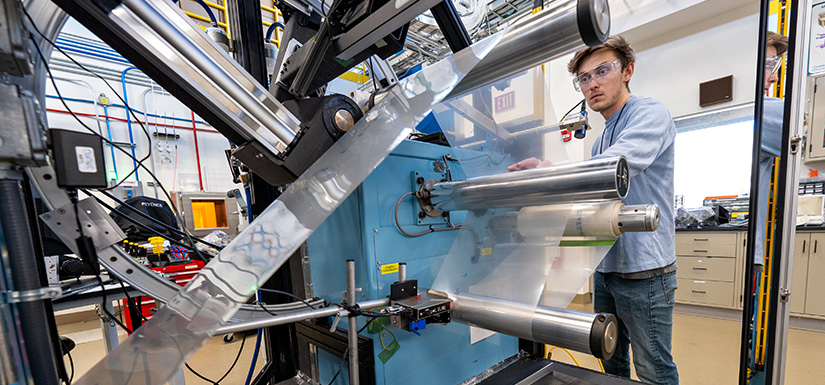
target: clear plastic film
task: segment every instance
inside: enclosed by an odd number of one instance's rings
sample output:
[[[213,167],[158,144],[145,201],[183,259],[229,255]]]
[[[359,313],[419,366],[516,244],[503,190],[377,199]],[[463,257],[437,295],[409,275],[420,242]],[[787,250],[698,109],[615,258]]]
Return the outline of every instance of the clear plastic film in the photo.
[[[439,62],[400,82],[345,135],[320,158],[249,226],[197,275],[187,286],[145,324],[81,378],[77,384],[164,384],[214,331],[231,317],[237,310],[288,258],[308,237],[361,183],[421,120],[500,39],[500,35],[495,35]]]
[[[517,198],[512,208],[501,207],[500,202],[490,202],[487,210],[474,207],[468,212],[467,217],[433,284],[433,289],[452,295],[469,294],[534,306],[566,307],[585,284],[618,236],[608,218],[617,212],[618,203],[608,205],[575,203],[520,207],[532,203],[526,195],[519,206]],[[546,100],[541,69],[528,71],[474,91],[459,98],[448,100],[432,109],[467,177],[474,178],[507,173],[507,167],[528,158],[544,161],[540,166],[568,164],[568,158],[557,119],[541,101]],[[529,316],[510,320],[521,325],[507,325],[531,333],[532,325]],[[547,186],[557,189],[564,179]]]

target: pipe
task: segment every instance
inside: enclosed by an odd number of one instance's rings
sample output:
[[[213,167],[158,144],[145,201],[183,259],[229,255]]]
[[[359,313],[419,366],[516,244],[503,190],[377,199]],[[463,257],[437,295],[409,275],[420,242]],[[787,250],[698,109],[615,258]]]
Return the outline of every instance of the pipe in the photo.
[[[103,106],[104,112],[104,116],[107,128],[108,140],[113,143],[112,134],[107,107],[106,105]],[[115,180],[119,180],[116,163],[115,153],[114,146],[110,145],[111,157],[113,169],[115,176]],[[47,111],[56,112],[61,112],[70,113],[69,111],[55,110],[51,109],[47,109]],[[84,116],[82,113],[75,113],[75,115]]]
[[[487,84],[491,83],[557,58],[567,53],[589,46],[594,46],[604,43],[609,35],[610,19],[608,0],[562,0],[552,2],[543,10],[533,16],[520,21],[513,25],[501,40],[459,83],[444,100],[456,97]]]
[[[358,338],[357,315],[349,315],[348,320],[348,329],[349,373],[350,385],[359,385],[358,356]],[[355,261],[352,258],[346,261],[346,290],[347,299],[346,304],[353,307],[356,303]]]
[[[399,262],[398,275],[398,283],[402,283],[406,281],[407,273],[407,264],[403,262],[401,262],[400,264]]]
[[[74,83],[79,84],[85,86],[89,90],[93,100],[98,95],[95,89],[87,82],[81,80],[71,79],[59,77],[54,77],[55,80],[60,80]],[[95,118],[99,131],[99,135],[103,136],[102,135],[102,127],[99,120],[100,117],[97,103],[92,103],[94,104]],[[65,101],[69,99],[64,98]]]
[[[545,237],[549,235],[545,233],[548,218],[566,218],[567,223],[563,235],[567,237],[617,237],[626,232],[656,231],[659,223],[659,208],[655,205],[626,205],[617,201],[594,204],[590,203],[570,205],[554,205],[525,207],[517,212],[511,212],[491,219],[490,226],[500,231],[517,233],[526,238]]]
[[[197,135],[197,129],[195,121],[195,116],[194,111],[190,110],[192,119],[192,124],[194,141],[194,145],[196,157],[196,164],[198,169],[199,185],[200,191],[204,191],[203,184],[201,166],[200,162],[199,149]]]
[[[71,114],[72,112],[76,115],[82,117],[94,117],[94,114],[77,112],[57,109],[47,108],[46,111],[51,112],[58,113]],[[191,127],[160,123],[153,123],[153,125],[178,129],[193,130],[193,128]],[[107,115],[107,109],[104,105],[104,115],[99,116],[107,120],[113,120],[117,121],[126,122],[126,119],[121,118]],[[218,131],[205,129],[201,128],[197,128],[197,131],[202,132],[215,133],[219,133]],[[131,121],[137,124],[137,121],[133,120]]]
[[[591,354],[600,359],[609,359],[615,350],[618,329],[615,315],[603,313],[595,314],[539,306],[535,307],[513,302],[469,294],[451,294],[447,296],[453,301],[452,320],[540,343],[557,346]]]
[[[291,312],[281,315],[271,317],[233,323],[222,326],[215,331],[215,335],[222,334],[226,334],[267,327],[287,324],[312,319],[334,316],[346,316],[348,311],[335,306],[331,306],[319,309]],[[388,306],[390,302],[388,298],[382,298],[358,303],[359,309],[370,309],[384,306]]]
[[[532,169],[474,178],[458,181],[435,183],[429,181],[422,186],[422,190],[416,193],[425,204],[429,202],[439,211],[483,209],[502,207],[516,207],[607,200],[625,198],[629,185],[627,160],[623,157],[591,160],[541,168]]]
[[[247,114],[269,130],[285,145],[291,144],[297,134],[287,126],[279,121],[275,114],[259,99],[250,91],[246,89],[225,69],[220,66],[194,42],[156,9],[142,0],[126,0],[122,4],[150,28],[156,32],[172,47],[177,51],[206,77],[233,99],[245,110]]]
[[[8,255],[9,268],[13,286],[8,289],[20,292],[39,290],[41,285],[38,269],[32,267],[37,265],[35,252],[20,180],[4,179],[0,181],[0,224],[3,238]],[[59,382],[56,362],[52,353],[54,348],[50,337],[47,316],[43,300],[17,302],[19,325],[25,344],[25,353],[35,384],[55,384]]]
[[[140,110],[130,107],[133,112],[137,114],[143,114],[147,116],[156,118],[189,122],[191,122],[191,119],[179,118],[179,117],[150,114]],[[63,96],[63,100],[82,103],[96,103],[96,101],[79,98],[74,98]],[[110,106],[126,109],[126,106],[114,103]],[[60,99],[60,97],[55,95],[46,95],[46,98],[56,99]],[[204,125],[210,125],[206,121],[197,120],[196,123]],[[213,132],[219,132],[217,131],[207,130],[199,128],[200,131]],[[189,127],[181,126],[174,126],[180,128],[190,129]],[[114,118],[110,116],[110,119],[118,119],[124,121],[126,119],[118,118]],[[168,96],[169,94],[164,94]]]
[[[127,94],[125,77],[127,72],[134,69],[138,68],[133,66],[131,67],[125,68],[121,74],[122,91],[123,93],[124,103],[126,107],[126,117],[127,127],[129,135],[130,146],[134,168],[135,168],[135,180],[139,183],[139,174],[136,155],[135,150],[136,145],[134,141],[132,127],[131,128],[130,109],[128,106],[128,96]],[[151,143],[149,143],[150,149],[151,147]]]

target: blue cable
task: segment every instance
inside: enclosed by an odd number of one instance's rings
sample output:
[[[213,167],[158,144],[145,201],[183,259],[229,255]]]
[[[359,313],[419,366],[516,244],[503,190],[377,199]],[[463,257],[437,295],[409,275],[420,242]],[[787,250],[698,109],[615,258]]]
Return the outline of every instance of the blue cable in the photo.
[[[205,11],[206,12],[214,27],[218,27],[218,23],[216,18],[210,7],[202,0],[195,0]],[[172,0],[173,3],[177,4],[177,0]]]
[[[266,37],[265,42],[269,42],[271,39],[271,37],[276,28],[280,28],[284,31],[285,27],[282,23],[278,22],[273,22],[268,28],[266,32]]]
[[[123,97],[126,108],[126,119],[129,136],[131,150],[133,163],[136,170],[135,173],[135,180],[139,183],[139,173],[137,170],[138,167],[136,157],[135,149],[136,145],[134,141],[132,128],[131,125],[130,110],[128,107],[128,99],[126,87],[125,76],[128,71],[138,68],[133,66],[127,68],[123,70],[121,77]]]

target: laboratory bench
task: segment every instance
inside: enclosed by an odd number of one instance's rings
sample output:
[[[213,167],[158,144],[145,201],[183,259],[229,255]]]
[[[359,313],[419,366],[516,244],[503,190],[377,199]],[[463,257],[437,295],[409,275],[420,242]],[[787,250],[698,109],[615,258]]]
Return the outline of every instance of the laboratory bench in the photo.
[[[679,303],[730,309],[742,309],[744,281],[744,264],[747,240],[747,227],[706,227],[699,229],[677,229],[675,246],[678,266],[677,279],[679,288],[676,292],[676,301]],[[820,294],[825,292],[825,273],[825,226],[806,226],[797,228],[795,238],[790,312],[793,316],[825,319],[825,296]]]

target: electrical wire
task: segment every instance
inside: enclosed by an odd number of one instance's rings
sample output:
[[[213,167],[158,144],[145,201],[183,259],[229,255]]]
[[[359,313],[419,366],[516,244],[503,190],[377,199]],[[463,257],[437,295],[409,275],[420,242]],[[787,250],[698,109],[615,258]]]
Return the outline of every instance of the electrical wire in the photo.
[[[244,348],[245,342],[247,336],[245,333],[240,346],[240,347],[236,356],[232,364],[228,370],[224,374],[221,378],[216,381],[214,381],[200,374],[196,371],[187,363],[185,363],[185,367],[191,372],[198,377],[203,380],[214,385],[220,384],[234,369],[241,355]]]
[[[285,25],[279,22],[273,22],[268,28],[266,32],[265,38],[265,42],[270,42],[271,38],[272,35],[276,28],[280,28],[285,31]]]
[[[186,235],[185,232],[163,223],[140,211],[136,208],[128,204],[106,191],[99,191],[103,194],[117,203],[144,218],[149,220],[158,225],[179,235]],[[92,197],[100,203],[106,208],[113,212],[115,212],[122,216],[129,221],[135,221],[127,215],[105,203],[101,198],[95,196],[86,190],[80,190]],[[221,251],[224,247],[206,241],[200,238],[191,235],[191,238],[203,244]],[[147,225],[137,222],[131,222],[142,227]],[[184,247],[190,248],[194,248],[194,245],[188,246],[184,245]],[[146,228],[152,230],[149,226],[143,228]]]
[[[92,195],[92,198],[96,199],[103,207],[109,210],[114,213],[118,214],[126,220],[152,233],[157,236],[161,237],[167,240],[172,244],[182,247],[189,250],[196,250],[196,247],[193,245],[191,246],[184,243],[167,237],[165,234],[161,233],[145,224],[141,223],[135,219],[128,216],[124,213],[112,207],[104,202],[99,198]]]
[[[585,99],[582,99],[581,101],[576,104],[561,117],[560,122],[564,120],[564,118],[568,115],[574,110],[585,102]]]
[[[42,33],[28,12],[21,0],[20,5],[35,32],[43,39],[48,42],[56,49],[76,65],[85,71],[102,80],[107,86],[124,104],[135,121],[139,124],[147,138],[151,144],[151,136],[142,121],[138,118],[133,109],[129,108],[123,97],[113,88],[109,82],[100,75],[95,72],[90,70],[66,53],[63,49]],[[90,128],[77,117],[68,106],[60,93],[57,92],[59,98],[64,106],[82,126],[92,133],[100,137],[107,143],[134,159],[126,150],[116,146],[110,141]],[[56,91],[58,91],[56,84],[51,72],[50,67],[39,45],[30,31],[30,36],[46,69],[52,84]],[[114,186],[107,188],[112,189],[124,183],[126,179],[138,170],[138,167],[143,167],[148,173],[149,171],[142,163],[151,157],[151,145],[147,155],[138,161],[138,166],[131,172]]]
[[[559,346],[555,346],[551,348],[550,348],[547,353],[547,357],[549,358],[553,350],[557,349],[561,349],[567,353],[572,359],[578,367],[582,367],[578,361],[568,349]]]
[[[74,364],[72,354],[71,356],[70,350],[62,339],[60,339],[60,341],[62,348],[66,350],[66,354],[68,357],[70,365],[71,373],[71,374],[68,380],[67,385],[71,385],[73,381],[73,379],[75,372]]]
[[[311,309],[315,310],[318,309],[314,307],[305,300],[294,294],[279,290],[264,288],[259,288],[258,290],[266,292],[269,292],[284,295],[298,300]],[[259,305],[262,302],[258,301]]]
[[[341,362],[337,371],[331,380],[330,379],[329,385],[331,385],[337,378],[340,374],[349,351],[349,346],[348,346],[343,353]],[[360,328],[357,332],[359,334],[371,324],[375,319],[376,318],[371,318],[364,326]]]
[[[403,199],[408,196],[415,195],[411,191],[401,196],[397,202],[395,207],[394,216],[395,221],[396,225],[400,232],[409,237],[419,237],[431,233],[443,231],[458,230],[462,228],[462,225],[454,225],[448,221],[447,223],[448,227],[442,228],[436,228],[435,229],[433,225],[429,225],[429,229],[425,231],[417,233],[410,233],[404,230],[401,225],[399,220],[398,213],[399,207]]]
[[[101,277],[98,274],[97,279],[101,288],[102,298],[102,303],[100,307],[104,314],[124,330],[131,334],[135,331],[129,328],[119,320],[116,316],[109,312],[106,306],[108,302],[106,294],[106,291],[104,283]]]
[[[129,152],[119,147],[114,145],[114,143],[93,130],[80,120],[68,106],[59,91],[48,63],[45,58],[39,45],[31,32],[29,34],[35,46],[57,94],[66,110],[86,129],[93,134],[97,136],[107,143],[125,154],[130,158],[134,159]],[[42,39],[48,42],[71,61],[85,71],[102,80],[113,93],[126,105],[126,103],[122,96],[118,94],[108,81],[95,72],[91,71],[68,54],[40,31],[33,19],[26,9],[25,5],[20,2],[21,8],[34,29]],[[152,178],[158,187],[160,187],[169,202],[173,202],[169,193],[151,170],[150,170],[142,163],[151,157],[151,147],[150,145],[147,155],[138,162],[138,167],[142,167]],[[147,139],[151,144],[151,135],[132,109],[128,107],[128,111],[137,122],[145,133]],[[133,173],[138,171],[136,168],[115,185],[104,190],[109,190],[119,186]],[[184,222],[176,209],[172,205],[172,210],[180,224]],[[201,260],[207,261],[196,247],[195,252]],[[191,238],[191,234],[186,233],[190,244],[194,244]]]

